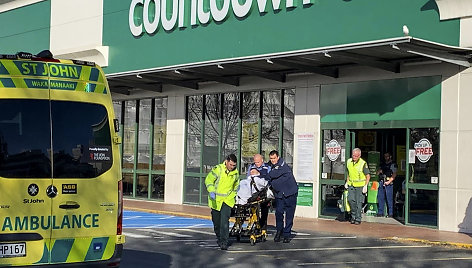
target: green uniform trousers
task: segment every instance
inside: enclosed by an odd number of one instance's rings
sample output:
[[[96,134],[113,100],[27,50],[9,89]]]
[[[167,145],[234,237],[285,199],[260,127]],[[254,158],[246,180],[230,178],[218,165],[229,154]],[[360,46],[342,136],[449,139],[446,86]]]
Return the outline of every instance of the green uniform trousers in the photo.
[[[212,221],[214,226],[214,230],[217,237],[218,243],[218,244],[223,245],[228,245],[229,233],[229,220],[231,213],[231,207],[229,206],[225,203],[223,203],[223,204],[220,211],[218,211],[214,209],[211,210]]]

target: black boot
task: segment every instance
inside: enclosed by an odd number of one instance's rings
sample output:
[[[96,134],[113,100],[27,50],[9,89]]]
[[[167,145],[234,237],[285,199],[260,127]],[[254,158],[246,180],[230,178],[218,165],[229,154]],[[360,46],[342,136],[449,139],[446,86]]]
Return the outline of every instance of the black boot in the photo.
[[[274,238],[274,242],[279,242],[281,241],[282,231],[281,229],[281,231],[277,231],[275,236]]]

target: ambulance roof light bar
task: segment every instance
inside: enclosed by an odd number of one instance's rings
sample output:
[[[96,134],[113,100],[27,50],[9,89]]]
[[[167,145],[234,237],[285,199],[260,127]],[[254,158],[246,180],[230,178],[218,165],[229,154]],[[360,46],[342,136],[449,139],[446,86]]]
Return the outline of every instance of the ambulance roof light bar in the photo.
[[[95,62],[88,61],[78,60],[73,60],[72,59],[73,63],[80,65],[92,66],[92,67],[96,65]]]

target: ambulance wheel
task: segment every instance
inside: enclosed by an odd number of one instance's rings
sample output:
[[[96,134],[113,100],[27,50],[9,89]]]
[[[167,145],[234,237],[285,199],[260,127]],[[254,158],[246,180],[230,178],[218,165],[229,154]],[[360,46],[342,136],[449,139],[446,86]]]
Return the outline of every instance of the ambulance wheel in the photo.
[[[251,246],[254,246],[256,243],[256,238],[253,236],[250,237],[250,242]]]
[[[236,237],[237,242],[240,242],[241,238],[240,234],[239,236],[238,234]]]

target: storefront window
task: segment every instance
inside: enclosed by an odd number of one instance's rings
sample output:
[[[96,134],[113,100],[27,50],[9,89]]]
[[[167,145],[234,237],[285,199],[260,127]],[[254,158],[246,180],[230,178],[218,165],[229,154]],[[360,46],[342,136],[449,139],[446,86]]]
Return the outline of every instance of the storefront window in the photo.
[[[284,96],[283,119],[283,144],[282,142],[283,150],[283,157],[287,163],[291,166],[293,166],[293,159],[294,151],[293,153],[294,143],[294,126],[295,104],[295,93],[293,89],[288,89],[284,91]]]
[[[203,106],[203,96],[189,96],[187,103],[187,146],[186,169],[189,172],[200,172],[201,139]]]
[[[132,196],[133,194],[133,174],[131,173],[123,173],[123,181],[122,179],[123,187],[123,195],[128,196]]]
[[[149,175],[147,174],[137,174],[136,177],[137,178],[136,181],[137,182],[136,189],[136,197],[142,197],[147,198],[148,196]]]
[[[409,212],[410,210],[409,219],[409,223],[423,225],[433,226],[437,226],[438,216],[437,212],[438,204],[438,191],[434,190],[410,189],[409,191],[410,205]]]
[[[322,173],[321,178],[323,179],[344,180],[345,176],[345,164],[344,166],[345,158],[345,150],[346,146],[345,135],[345,130],[341,129],[333,129],[329,130],[323,130],[322,163]]]
[[[185,177],[185,185],[184,202],[188,203],[192,203],[199,204],[200,202],[200,178],[198,177]]]
[[[205,116],[204,121],[204,132],[203,161],[203,171],[206,173],[210,171],[214,166],[220,162],[218,158],[219,141],[220,125],[219,127],[220,101],[220,95],[205,95],[205,107],[204,112]]]
[[[339,216],[341,211],[340,210],[338,205],[338,201],[341,200],[342,195],[344,190],[344,186],[338,185],[324,184],[321,188],[321,214],[325,216]]]
[[[204,180],[209,171],[216,165],[222,162],[225,157],[230,154],[240,155],[241,159],[238,164],[240,168],[240,175],[245,176],[249,164],[253,162],[254,155],[260,153],[265,155],[267,162],[270,150],[278,150],[288,163],[292,164],[293,156],[294,90],[288,90],[285,96],[282,90],[272,90],[267,91],[215,94],[200,96],[188,96],[187,101],[187,127],[186,140],[187,144],[184,202],[189,203],[197,203],[203,205],[207,203],[207,194]],[[283,140],[284,148],[279,148]],[[283,108],[288,112],[282,112]]]
[[[439,128],[424,128],[422,129],[418,128],[410,130],[410,151],[414,152],[414,161],[411,165],[410,183],[440,184],[438,175],[439,167]]]
[[[279,145],[280,127],[281,106],[280,103],[280,91],[268,91],[263,93],[263,101],[262,106],[263,110],[262,119],[262,154],[265,159],[269,159],[269,153],[273,150],[277,150]]]
[[[136,116],[136,101],[125,101],[125,111],[124,115],[125,119],[124,121],[123,140],[123,168],[128,169],[134,169],[134,164],[135,138],[136,130],[135,132]]]
[[[153,170],[165,170],[166,141],[167,127],[167,98],[159,98],[155,99],[154,120],[154,142],[153,165]]]
[[[156,199],[164,199],[165,179],[165,175],[152,175],[151,184],[151,189],[152,193],[151,194],[151,198]]]
[[[151,99],[143,99],[139,101],[139,117],[138,152],[138,156],[137,160],[138,164],[137,169],[149,169],[150,153],[151,115]]]
[[[121,123],[122,121],[121,113],[122,105],[122,101],[113,101],[113,105],[115,116],[115,117],[118,121],[119,122]]]
[[[224,159],[227,155],[232,154],[237,155],[238,149],[239,118],[240,109],[239,94],[237,93],[230,93],[224,94],[223,117],[223,125],[222,148],[222,152],[221,159]]]
[[[243,100],[242,123],[242,129],[241,160],[241,164],[242,174],[246,174],[248,166],[253,160],[253,156],[259,152],[258,144],[259,134],[258,120],[259,118],[259,100],[260,92],[248,92],[243,94]]]
[[[437,226],[438,220],[438,199],[439,175],[439,128],[412,128],[410,131],[409,164],[408,195],[408,223],[415,224],[433,226]]]

